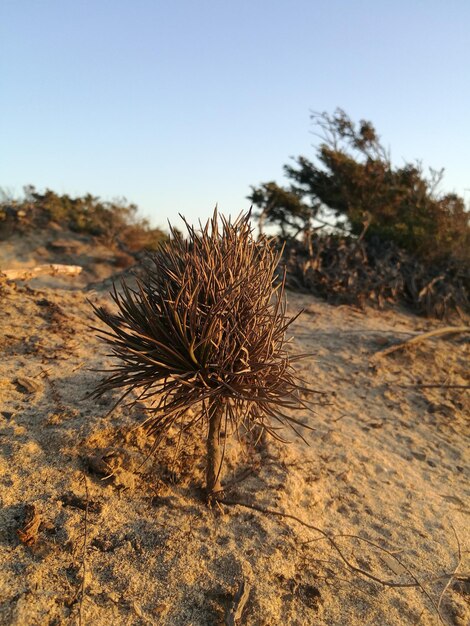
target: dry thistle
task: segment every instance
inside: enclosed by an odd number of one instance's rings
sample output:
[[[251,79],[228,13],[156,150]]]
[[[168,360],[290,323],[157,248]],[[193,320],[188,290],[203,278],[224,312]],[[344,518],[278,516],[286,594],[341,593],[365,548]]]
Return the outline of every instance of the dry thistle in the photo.
[[[140,400],[150,403],[151,417],[146,422],[148,433],[156,436],[156,445],[173,424],[185,431],[198,425],[208,427],[206,485],[208,497],[213,498],[222,490],[220,478],[227,432],[239,432],[240,424],[249,432],[266,432],[281,440],[277,430],[286,424],[301,436],[297,428],[305,426],[285,410],[308,408],[300,396],[304,389],[291,364],[301,356],[291,357],[286,350],[286,330],[296,317],[287,319],[283,281],[276,280],[276,270],[280,257],[270,239],[254,240],[249,223],[250,214],[239,217],[234,223],[222,217],[220,232],[217,210],[212,218],[198,232],[185,221],[188,233],[187,240],[171,228],[172,238],[151,255],[142,279],[134,290],[123,282],[121,294],[115,287],[112,296],[119,310],[115,315],[100,307],[94,307],[99,318],[108,326],[109,330],[96,329],[120,361],[92,393],[95,397],[117,388],[126,389],[121,399],[137,388],[140,393],[131,405]]]

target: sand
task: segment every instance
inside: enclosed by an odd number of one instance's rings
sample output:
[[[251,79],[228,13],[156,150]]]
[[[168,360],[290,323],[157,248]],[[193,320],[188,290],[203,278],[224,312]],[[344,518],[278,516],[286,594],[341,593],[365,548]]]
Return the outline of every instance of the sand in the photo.
[[[387,587],[349,569],[325,537],[295,520],[236,506],[206,507],[201,492],[204,475],[203,431],[187,435],[180,458],[173,459],[174,440],[143,465],[152,444],[139,426],[147,415],[145,406],[119,407],[107,416],[117,396],[103,397],[99,402],[85,398],[102,374],[92,370],[110,366],[113,362],[88,326],[95,322],[89,301],[111,304],[106,288],[87,289],[83,277],[56,282],[0,283],[0,625],[78,624],[98,626],[150,624],[196,626],[222,624],[242,581],[250,593],[238,625],[427,625],[443,623],[463,626],[470,623],[469,501],[469,391],[461,388],[421,387],[422,383],[468,384],[469,335],[436,338],[379,359],[372,355],[390,344],[443,325],[399,310],[378,311],[332,306],[306,295],[288,293],[289,313],[306,310],[294,325],[292,351],[313,353],[298,369],[312,387],[323,392],[319,406],[299,417],[314,430],[305,431],[306,444],[287,432],[288,446],[269,439],[255,448],[230,440],[224,472],[228,498],[293,516],[330,534],[353,565],[383,580],[412,586]],[[28,512],[34,518],[29,539],[25,522]],[[31,265],[38,259],[24,256],[16,265]],[[3,267],[16,261],[10,248]],[[358,536],[388,550],[384,551],[352,536]]]

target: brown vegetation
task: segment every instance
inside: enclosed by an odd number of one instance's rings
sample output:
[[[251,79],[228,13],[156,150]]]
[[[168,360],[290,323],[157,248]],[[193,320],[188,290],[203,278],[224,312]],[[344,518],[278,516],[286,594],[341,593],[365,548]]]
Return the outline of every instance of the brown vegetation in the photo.
[[[27,232],[33,230],[49,230],[53,224],[63,229],[94,236],[107,245],[115,246],[128,253],[135,253],[144,249],[155,250],[159,243],[166,239],[166,234],[160,229],[151,227],[148,221],[137,216],[137,206],[124,200],[117,200],[113,202],[105,202],[90,194],[75,198],[65,194],[60,195],[48,189],[43,193],[38,192],[33,186],[27,186],[22,200],[13,200],[7,197],[0,201],[0,238],[5,238],[16,232]]]
[[[300,395],[302,391],[292,366],[295,359],[285,350],[286,331],[295,318],[287,319],[285,312],[284,282],[275,283],[279,255],[267,239],[254,240],[247,215],[240,217],[233,223],[223,218],[220,232],[217,211],[200,233],[186,223],[189,237],[185,240],[173,231],[173,238],[150,257],[135,290],[122,282],[122,293],[114,289],[113,298],[118,308],[118,315],[102,307],[94,309],[109,330],[96,329],[120,361],[93,393],[97,397],[112,389],[124,389],[123,398],[137,388],[139,400],[157,403],[147,424],[148,432],[156,437],[156,446],[169,428],[176,424],[183,433],[197,425],[208,425],[206,487],[210,497],[222,490],[220,478],[226,438],[230,431],[258,437],[263,430],[279,439],[275,423],[289,425],[296,433],[303,424],[287,411],[307,407]]]

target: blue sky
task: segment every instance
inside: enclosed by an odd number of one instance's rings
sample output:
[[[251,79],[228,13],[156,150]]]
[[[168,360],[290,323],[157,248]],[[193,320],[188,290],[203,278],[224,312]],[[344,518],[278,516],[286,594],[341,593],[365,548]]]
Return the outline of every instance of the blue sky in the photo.
[[[282,165],[295,155],[314,156],[310,110],[333,112],[339,105],[354,119],[371,119],[397,164],[420,158],[425,166],[446,169],[443,188],[470,198],[470,86],[470,2],[466,0],[281,0],[0,0],[0,186],[18,195],[26,183],[72,195],[90,192],[105,199],[126,197],[157,225],[165,225],[167,219],[177,224],[179,211],[191,220],[206,219],[217,202],[222,213],[237,213],[248,208],[249,185],[270,180],[282,181]]]

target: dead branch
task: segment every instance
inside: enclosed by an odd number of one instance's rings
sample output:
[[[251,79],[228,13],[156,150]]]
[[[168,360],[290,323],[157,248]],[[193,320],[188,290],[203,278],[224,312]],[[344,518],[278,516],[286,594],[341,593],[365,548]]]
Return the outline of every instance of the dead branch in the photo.
[[[43,275],[48,275],[55,276],[57,275],[76,276],[80,274],[83,268],[81,266],[73,265],[51,264],[44,265],[40,265],[30,268],[0,270],[0,275],[4,275],[9,280],[28,280]]]
[[[452,530],[453,530],[457,545],[457,550],[458,556],[456,565],[452,574],[451,574],[440,595],[437,607],[440,609],[441,604],[445,594],[449,588],[452,582],[456,578],[457,572],[461,565],[462,561],[462,554],[460,541],[456,531],[453,525],[451,523]]]
[[[448,326],[450,327],[445,327],[426,332],[394,345],[390,347],[375,353],[371,358],[379,358],[385,356],[402,349],[416,344],[433,337],[464,333],[470,332],[470,326]]]
[[[236,626],[237,621],[241,619],[244,607],[249,597],[251,586],[243,579],[234,597],[232,604],[227,610],[225,617],[225,626]]]
[[[451,262],[430,265],[423,263],[390,242],[385,243],[346,235],[320,235],[310,232],[308,242],[288,240],[284,250],[283,259],[287,268],[287,284],[291,289],[309,292],[326,300],[332,304],[346,304],[364,307],[367,303],[380,309],[388,304],[400,302],[418,313],[443,319],[455,310],[464,321],[470,302],[465,271],[458,270]]]

